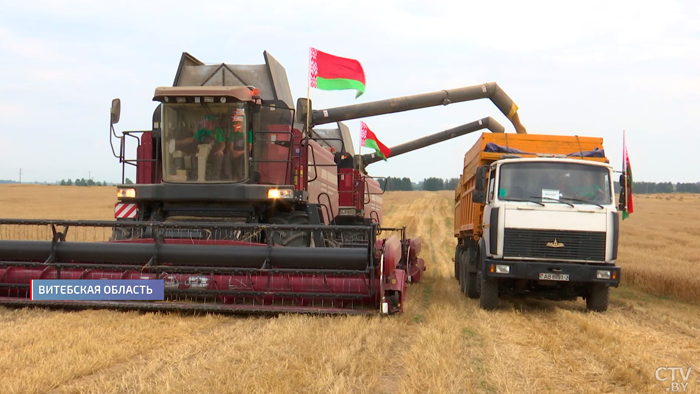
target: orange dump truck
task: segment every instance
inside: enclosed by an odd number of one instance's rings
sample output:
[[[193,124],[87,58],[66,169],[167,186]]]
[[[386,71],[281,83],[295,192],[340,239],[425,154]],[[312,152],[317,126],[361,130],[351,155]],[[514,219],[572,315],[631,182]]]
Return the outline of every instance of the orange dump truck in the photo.
[[[585,299],[588,310],[604,311],[608,308],[609,288],[619,286],[621,270],[616,264],[618,249],[619,219],[614,192],[613,169],[605,155],[602,138],[572,136],[494,133],[483,133],[474,145],[465,155],[463,169],[455,194],[454,235],[458,240],[455,252],[455,276],[460,283],[462,292],[471,299],[478,299],[482,309],[496,309],[501,297],[530,297],[563,300]]]

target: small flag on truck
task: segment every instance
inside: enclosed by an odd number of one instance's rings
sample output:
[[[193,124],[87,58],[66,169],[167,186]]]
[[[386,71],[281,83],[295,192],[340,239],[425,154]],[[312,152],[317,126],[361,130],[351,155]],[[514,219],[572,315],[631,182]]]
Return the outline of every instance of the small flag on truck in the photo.
[[[369,147],[375,149],[377,155],[385,161],[386,161],[387,157],[391,154],[391,150],[383,144],[369,128],[364,122],[361,122],[361,142],[360,146]]]
[[[623,179],[621,179],[621,190],[622,220],[628,218],[630,213],[633,213],[633,203],[632,194],[633,182],[632,171],[627,148],[626,143],[625,131],[623,131]]]

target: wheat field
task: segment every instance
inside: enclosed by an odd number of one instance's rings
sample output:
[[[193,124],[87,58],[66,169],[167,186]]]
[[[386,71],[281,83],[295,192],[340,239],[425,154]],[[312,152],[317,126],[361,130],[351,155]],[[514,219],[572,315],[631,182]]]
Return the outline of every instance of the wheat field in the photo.
[[[612,291],[611,307],[607,313],[587,313],[584,302],[507,301],[495,312],[480,311],[478,301],[466,299],[453,276],[452,191],[440,192],[392,192],[385,194],[385,226],[406,226],[409,237],[421,236],[427,269],[423,282],[409,286],[404,314],[396,316],[330,316],[283,315],[276,317],[195,316],[98,310],[77,312],[0,308],[0,393],[166,393],[204,392],[231,393],[665,393],[669,383],[655,380],[656,367],[693,367],[687,392],[700,391],[700,197],[692,196],[635,197],[635,213],[622,223],[620,254],[624,285]],[[5,185],[0,186],[0,218],[112,219],[115,188]]]

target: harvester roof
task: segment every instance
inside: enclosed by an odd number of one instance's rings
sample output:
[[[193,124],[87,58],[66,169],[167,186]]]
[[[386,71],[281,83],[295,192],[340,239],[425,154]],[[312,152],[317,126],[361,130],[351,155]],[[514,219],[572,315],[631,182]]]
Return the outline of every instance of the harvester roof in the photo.
[[[260,90],[261,98],[266,102],[278,101],[283,102],[287,108],[293,109],[294,105],[291,90],[284,67],[268,52],[264,51],[265,64],[250,65],[226,63],[220,63],[206,64],[187,52],[183,52],[172,86],[206,87],[225,86],[235,87],[254,86]]]
[[[260,98],[257,89],[241,86],[179,86],[177,87],[160,87],[156,88],[153,100],[163,102],[175,102],[177,97],[184,97],[188,98],[201,97],[215,97],[219,98],[223,97],[235,99],[241,101],[248,101],[252,102]]]

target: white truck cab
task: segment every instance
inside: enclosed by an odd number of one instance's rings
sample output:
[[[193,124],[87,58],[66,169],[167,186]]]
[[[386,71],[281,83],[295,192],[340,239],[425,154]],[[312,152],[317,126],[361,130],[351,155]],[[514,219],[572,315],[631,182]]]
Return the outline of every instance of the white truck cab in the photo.
[[[606,163],[568,158],[556,155],[549,155],[532,158],[522,158],[512,155],[505,155],[500,159],[477,169],[473,200],[484,204],[481,239],[472,247],[467,275],[471,276],[469,283],[480,288],[471,290],[473,294],[478,294],[482,309],[497,308],[499,295],[509,294],[561,300],[582,297],[586,299],[588,309],[599,311],[607,310],[610,286],[617,287],[620,281],[620,268],[615,266],[618,249],[619,219],[615,198],[612,166]]]

